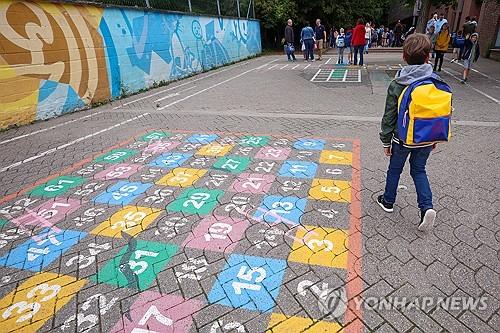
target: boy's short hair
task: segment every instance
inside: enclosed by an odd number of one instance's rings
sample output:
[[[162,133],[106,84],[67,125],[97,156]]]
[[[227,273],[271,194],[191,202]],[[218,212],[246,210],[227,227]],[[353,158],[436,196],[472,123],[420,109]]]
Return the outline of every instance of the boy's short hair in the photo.
[[[417,65],[424,64],[428,57],[432,47],[431,43],[429,39],[426,35],[419,33],[414,33],[407,38],[404,43],[403,48],[403,52],[404,58],[409,65]]]

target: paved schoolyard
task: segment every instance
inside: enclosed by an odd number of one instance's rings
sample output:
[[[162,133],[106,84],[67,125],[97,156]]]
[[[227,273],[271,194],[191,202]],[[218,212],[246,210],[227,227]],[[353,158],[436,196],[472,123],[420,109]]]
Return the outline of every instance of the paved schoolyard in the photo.
[[[411,177],[403,175],[394,214],[384,214],[374,202],[384,185],[386,162],[377,135],[388,83],[402,62],[399,54],[369,53],[366,68],[334,67],[335,55],[327,55],[321,63],[287,63],[283,57],[262,57],[212,71],[100,107],[0,133],[0,313],[0,331],[118,332],[168,331],[215,332],[307,331],[494,332],[500,327],[500,251],[499,130],[498,71],[474,73],[468,86],[458,84],[459,65],[447,64],[442,75],[454,89],[454,139],[434,151],[428,166],[438,218],[436,227],[429,235],[417,232],[418,211]],[[397,306],[388,310],[381,300]]]

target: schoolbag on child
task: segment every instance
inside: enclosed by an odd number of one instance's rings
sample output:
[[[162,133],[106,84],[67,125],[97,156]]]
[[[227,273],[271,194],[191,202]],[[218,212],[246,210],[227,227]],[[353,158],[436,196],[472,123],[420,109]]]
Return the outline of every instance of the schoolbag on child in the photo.
[[[345,46],[345,36],[343,35],[339,35],[337,38],[336,42],[336,46],[340,48],[344,48]]]

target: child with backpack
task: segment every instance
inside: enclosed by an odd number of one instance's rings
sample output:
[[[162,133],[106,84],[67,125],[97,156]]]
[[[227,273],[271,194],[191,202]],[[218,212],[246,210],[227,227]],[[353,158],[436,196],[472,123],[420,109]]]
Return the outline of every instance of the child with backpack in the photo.
[[[477,61],[480,55],[480,50],[478,42],[478,33],[472,33],[469,39],[465,40],[464,49],[463,48],[462,58],[464,62],[463,65],[464,65],[463,78],[461,81],[462,84],[465,84],[468,78],[469,72],[472,67],[472,63]]]
[[[344,62],[344,58],[345,40],[344,29],[342,28],[341,27],[339,35],[337,37],[336,41],[336,45],[338,49],[338,60],[337,64],[343,64]]]
[[[428,63],[431,44],[427,36],[423,34],[417,33],[409,36],[406,40],[403,47],[403,58],[409,64],[398,72],[395,79],[389,85],[384,115],[382,119],[380,137],[384,147],[385,155],[390,157],[384,194],[377,197],[377,202],[384,211],[391,213],[395,204],[398,185],[401,173],[409,155],[410,173],[416,187],[418,206],[420,210],[420,222],[417,230],[426,231],[431,229],[434,224],[436,212],[433,208],[432,193],[425,169],[428,157],[438,142],[448,141],[450,137],[451,100],[452,96],[450,87],[434,73],[432,66]]]
[[[465,39],[462,34],[462,31],[458,31],[456,35],[453,39],[452,42],[453,47],[452,60],[449,62],[454,62],[461,59],[462,54],[464,45],[465,45]]]
[[[344,40],[345,46],[348,52],[348,63],[349,65],[352,64],[352,59],[353,55],[351,42],[352,36],[352,28],[348,27],[347,28],[347,32],[346,32]]]

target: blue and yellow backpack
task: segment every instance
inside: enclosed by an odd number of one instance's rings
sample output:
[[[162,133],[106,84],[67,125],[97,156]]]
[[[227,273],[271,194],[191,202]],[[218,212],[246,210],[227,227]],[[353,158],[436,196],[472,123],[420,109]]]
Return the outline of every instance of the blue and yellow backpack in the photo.
[[[398,101],[398,118],[397,125],[398,137],[405,145],[412,146],[416,146],[438,142],[447,142],[451,137],[452,92],[450,87],[433,73],[430,77],[414,82],[406,87],[401,94]]]

